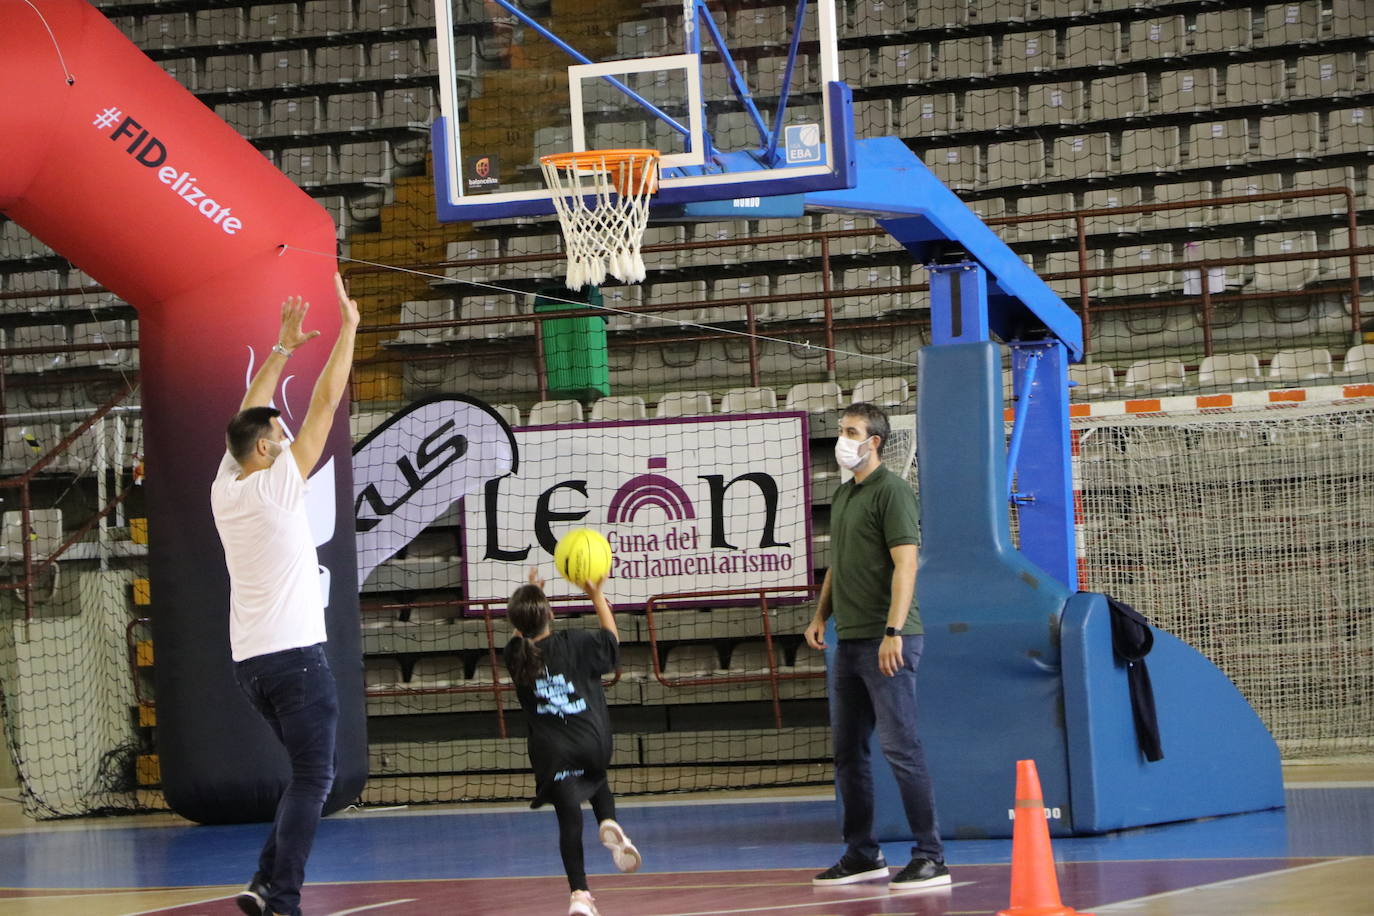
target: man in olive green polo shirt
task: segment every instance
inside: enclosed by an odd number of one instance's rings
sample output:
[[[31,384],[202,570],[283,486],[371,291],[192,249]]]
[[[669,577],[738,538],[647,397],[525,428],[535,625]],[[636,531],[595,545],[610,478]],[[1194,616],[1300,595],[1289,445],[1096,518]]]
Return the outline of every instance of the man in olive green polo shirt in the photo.
[[[814,885],[829,886],[889,878],[887,863],[873,833],[874,794],[869,755],[869,741],[876,725],[882,750],[894,774],[914,841],[910,863],[890,880],[894,889],[948,885],[951,879],[943,858],[930,781],[916,727],[916,672],[923,646],[923,632],[914,600],[917,564],[918,508],[914,491],[902,478],[882,465],[881,453],[891,431],[887,415],[873,404],[857,403],[846,408],[840,421],[835,460],[855,476],[839,488],[831,509],[831,559],[814,616],[804,635],[810,647],[823,650],[826,622],[833,614],[838,642],[828,668],[828,687],[837,790],[843,807],[843,836],[848,848],[836,864],[813,878]]]

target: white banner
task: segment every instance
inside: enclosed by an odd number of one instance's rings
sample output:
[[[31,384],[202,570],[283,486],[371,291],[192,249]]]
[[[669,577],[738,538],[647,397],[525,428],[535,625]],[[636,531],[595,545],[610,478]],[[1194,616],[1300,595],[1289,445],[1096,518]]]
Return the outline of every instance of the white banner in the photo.
[[[551,560],[558,538],[572,528],[591,527],[605,534],[615,557],[606,595],[619,608],[641,607],[649,597],[663,593],[766,586],[806,587],[811,581],[808,438],[805,413],[770,414],[560,425],[515,430],[519,466],[513,474],[491,481],[464,499],[464,570],[469,598],[504,598],[525,581],[528,568],[537,565],[552,596],[582,594],[557,576]]]
[[[354,446],[353,452],[359,586],[365,582],[377,566],[396,553],[463,496],[510,471],[516,459],[511,433],[503,420],[485,402],[462,396],[440,396],[419,401],[395,414]]]

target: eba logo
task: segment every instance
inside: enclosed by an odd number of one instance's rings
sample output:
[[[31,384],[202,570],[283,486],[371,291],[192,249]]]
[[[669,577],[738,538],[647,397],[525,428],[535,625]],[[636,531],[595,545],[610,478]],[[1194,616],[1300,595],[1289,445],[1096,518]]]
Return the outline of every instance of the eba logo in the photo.
[[[788,165],[822,164],[822,133],[819,125],[815,124],[787,125],[785,133],[786,158]]]
[[[489,157],[484,157],[477,160],[474,164],[474,171],[478,178],[485,178],[489,176],[491,171],[491,165]]]

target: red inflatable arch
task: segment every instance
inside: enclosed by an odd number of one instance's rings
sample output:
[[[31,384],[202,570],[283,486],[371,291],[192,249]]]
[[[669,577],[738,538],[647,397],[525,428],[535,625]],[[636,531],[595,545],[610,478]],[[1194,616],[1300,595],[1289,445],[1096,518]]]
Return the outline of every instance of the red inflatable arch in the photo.
[[[200,823],[269,819],[288,772],[285,755],[239,693],[233,679],[227,632],[228,579],[209,507],[209,485],[223,449],[223,428],[242,397],[252,348],[258,358],[275,341],[279,303],[297,293],[316,304],[307,323],[322,330],[324,340],[296,355],[276,402],[299,422],[339,321],[332,291],[333,258],[303,252],[334,252],[335,230],[330,216],[237,133],[129,42],[99,11],[81,0],[0,0],[0,210],[139,311],[158,719],[158,748],[165,794],[175,811]],[[326,807],[333,811],[357,796],[367,776],[348,425],[339,418],[313,487],[334,487],[333,510],[313,513],[323,574],[329,578],[329,649],[340,690],[338,781]]]

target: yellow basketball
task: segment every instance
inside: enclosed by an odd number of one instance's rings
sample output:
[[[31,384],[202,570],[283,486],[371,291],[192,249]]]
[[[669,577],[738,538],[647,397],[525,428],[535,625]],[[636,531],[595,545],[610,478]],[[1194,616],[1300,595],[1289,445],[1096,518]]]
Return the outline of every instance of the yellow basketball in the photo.
[[[566,580],[580,587],[587,583],[599,581],[609,575],[612,563],[612,555],[609,543],[599,532],[586,528],[571,530],[560,539],[556,546],[554,560],[557,570]]]

